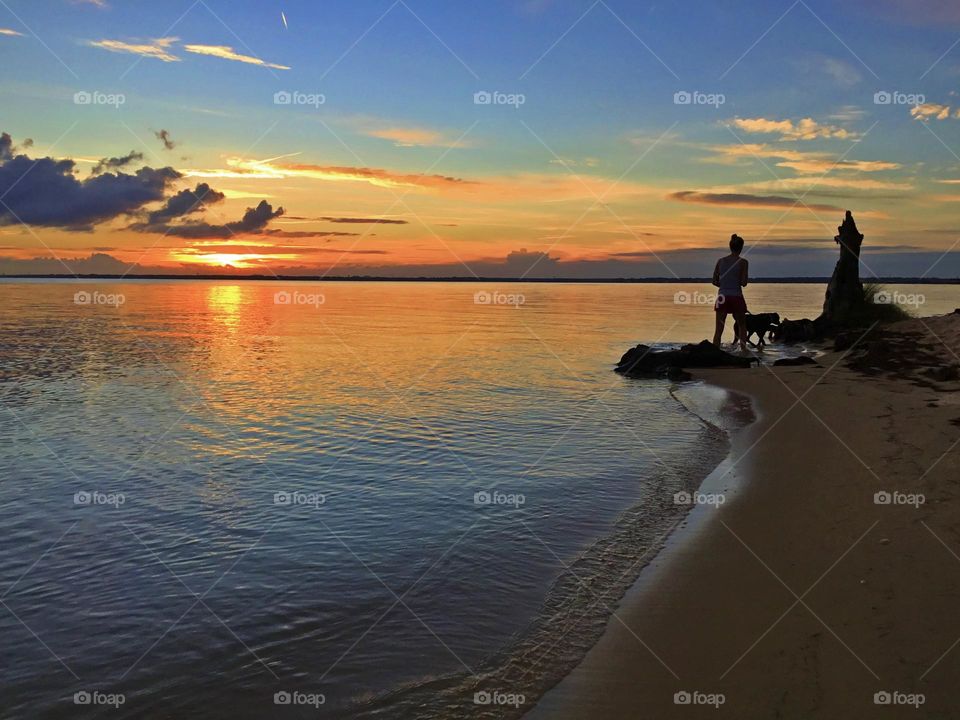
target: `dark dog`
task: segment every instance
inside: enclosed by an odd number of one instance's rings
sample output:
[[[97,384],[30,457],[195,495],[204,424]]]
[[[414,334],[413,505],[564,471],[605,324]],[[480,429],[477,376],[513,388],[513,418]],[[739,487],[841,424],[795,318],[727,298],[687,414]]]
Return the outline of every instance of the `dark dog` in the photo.
[[[766,336],[769,334],[772,340],[774,332],[780,327],[780,317],[778,313],[764,313],[756,314],[746,313],[747,339],[748,343],[758,348],[762,348],[766,343]],[[739,339],[739,324],[735,324],[735,336]],[[750,340],[753,335],[758,335],[758,340],[756,343]]]
[[[793,321],[784,318],[773,335],[774,338],[782,343],[789,344],[814,340],[818,336],[816,324],[812,321],[808,319]]]

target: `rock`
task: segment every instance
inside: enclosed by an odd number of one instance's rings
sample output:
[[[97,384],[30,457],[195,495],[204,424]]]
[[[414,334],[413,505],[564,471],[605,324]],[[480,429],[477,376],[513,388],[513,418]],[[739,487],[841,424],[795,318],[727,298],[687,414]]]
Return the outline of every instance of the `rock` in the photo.
[[[779,359],[774,362],[772,366],[792,366],[819,365],[815,359],[809,356],[800,356],[796,357]]]
[[[844,332],[837,335],[834,342],[834,352],[842,352],[851,348],[857,342],[858,338],[855,333],[848,332]]]
[[[930,367],[923,370],[924,375],[934,380],[941,382],[948,382],[960,379],[960,366],[954,364],[950,365],[935,367]]]
[[[708,368],[727,367],[748,368],[754,363],[760,364],[758,358],[733,355],[718,348],[706,340],[697,344],[688,344],[674,350],[656,351],[645,345],[638,345],[624,353],[615,370],[623,375],[645,377],[665,377],[676,380],[688,380],[692,377],[682,369],[687,368]]]

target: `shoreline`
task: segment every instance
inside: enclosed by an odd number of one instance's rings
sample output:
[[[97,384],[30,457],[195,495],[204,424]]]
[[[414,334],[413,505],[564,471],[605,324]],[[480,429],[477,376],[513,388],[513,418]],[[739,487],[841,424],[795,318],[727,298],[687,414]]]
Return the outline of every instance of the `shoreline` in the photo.
[[[689,384],[686,402],[670,390],[669,395],[678,412],[688,415],[702,426],[696,444],[697,459],[684,464],[676,471],[669,468],[658,469],[643,481],[646,494],[621,511],[607,532],[575,556],[547,589],[543,603],[530,624],[505,647],[475,668],[476,676],[459,673],[410,684],[380,695],[357,710],[351,717],[387,717],[452,718],[468,704],[472,718],[520,718],[576,667],[601,638],[608,621],[615,616],[620,599],[632,588],[647,567],[658,559],[681,525],[686,525],[703,508],[678,506],[673,499],[676,492],[697,493],[731,454],[731,431],[754,420],[744,416],[744,396],[724,390],[712,392],[709,383]],[[526,702],[516,707],[476,705],[473,701],[476,692],[521,694]],[[701,400],[699,410],[687,405],[691,397]]]
[[[950,646],[960,635],[960,620],[954,619],[960,584],[960,502],[957,476],[960,436],[960,382],[931,383],[919,372],[898,377],[882,371],[872,375],[847,367],[845,354],[829,353],[819,358],[822,366],[695,371],[696,379],[752,398],[758,419],[732,436],[731,455],[703,482],[705,492],[718,472],[743,491],[718,508],[698,507],[676,530],[623,597],[603,636],[569,675],[540,699],[524,718],[689,717],[685,698],[722,718],[867,717],[884,710],[913,717],[947,717],[951,711],[951,678],[960,667],[960,651]],[[960,352],[960,315],[910,320],[890,327],[908,335],[919,356],[937,347],[941,356]],[[925,497],[922,505],[875,504],[878,491]],[[875,693],[888,693],[896,709],[875,705]]]

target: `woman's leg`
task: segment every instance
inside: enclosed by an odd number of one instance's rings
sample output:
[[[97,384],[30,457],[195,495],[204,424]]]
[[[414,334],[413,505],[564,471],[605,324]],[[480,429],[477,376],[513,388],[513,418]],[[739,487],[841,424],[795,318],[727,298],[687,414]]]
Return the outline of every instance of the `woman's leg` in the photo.
[[[715,333],[713,342],[715,346],[720,347],[726,319],[726,313],[720,312],[715,312],[716,322]]]
[[[746,313],[737,313],[735,317],[739,331],[739,336],[737,339],[740,345],[740,349],[745,351],[748,350],[747,341],[747,336],[748,334],[746,320]]]

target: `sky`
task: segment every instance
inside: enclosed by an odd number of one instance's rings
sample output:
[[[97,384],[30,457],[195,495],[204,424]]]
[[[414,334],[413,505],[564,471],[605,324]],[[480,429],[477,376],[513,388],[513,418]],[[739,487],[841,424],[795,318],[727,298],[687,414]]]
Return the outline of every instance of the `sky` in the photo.
[[[960,4],[930,0],[719,0],[709,3],[620,0],[326,0],[2,0],[0,18],[0,273],[200,273],[567,278],[708,276],[732,233],[744,236],[754,276],[829,276],[838,253],[833,238],[847,208],[865,235],[863,275],[960,278]]]

